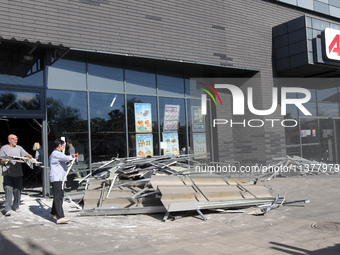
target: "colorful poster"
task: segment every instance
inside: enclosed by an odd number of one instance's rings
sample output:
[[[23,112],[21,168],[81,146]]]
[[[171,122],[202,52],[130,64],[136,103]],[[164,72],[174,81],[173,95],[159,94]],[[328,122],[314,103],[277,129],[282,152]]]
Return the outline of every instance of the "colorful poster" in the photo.
[[[201,107],[199,106],[192,106],[192,112],[191,110],[192,120],[192,131],[195,132],[205,132],[205,126],[204,115],[202,115]]]
[[[206,154],[207,152],[206,140],[206,136],[205,133],[194,133],[193,136],[194,154],[196,159],[199,158],[206,158],[207,156],[201,154]]]
[[[179,155],[179,146],[178,137],[178,133],[163,133],[163,142],[167,144],[165,146],[163,149],[165,157],[166,156],[172,156]]]
[[[136,149],[137,157],[140,157],[153,156],[153,139],[152,134],[137,134],[136,137]]]
[[[322,130],[323,134],[323,138],[328,138],[327,130],[325,129]]]
[[[301,137],[306,137],[310,135],[311,135],[311,130],[301,130]]]
[[[165,132],[169,132],[174,131],[172,132],[177,132],[178,128],[179,117],[180,111],[180,106],[178,105],[165,105],[164,122],[163,131]]]
[[[136,131],[137,133],[141,133],[152,132],[152,121],[151,108],[151,104],[143,103],[136,103],[134,104],[135,110],[135,121]]]

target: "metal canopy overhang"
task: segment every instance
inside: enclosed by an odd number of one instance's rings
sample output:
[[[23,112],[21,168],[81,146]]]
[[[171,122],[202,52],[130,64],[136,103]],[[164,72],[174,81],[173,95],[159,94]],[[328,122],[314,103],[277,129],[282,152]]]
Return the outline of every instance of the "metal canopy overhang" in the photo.
[[[87,60],[100,63],[106,62],[112,64],[120,64],[138,67],[154,69],[158,71],[174,72],[183,73],[187,76],[192,77],[213,77],[217,78],[230,77],[251,77],[260,71],[259,70],[237,67],[232,66],[214,65],[206,63],[192,62],[180,60],[137,55],[131,54],[127,54],[95,51],[82,49],[72,49],[72,47],[67,55],[67,58],[76,58],[83,59],[86,54]]]
[[[295,77],[314,78],[320,78],[339,77],[340,75],[340,68],[336,66],[330,66],[318,64],[308,64],[301,66],[282,71],[278,72],[277,73],[278,76],[283,77]]]
[[[50,43],[46,44],[42,44],[38,42],[33,43],[26,40],[24,41],[18,41],[13,38],[9,40],[7,39],[3,39],[0,35],[0,74],[14,75],[15,76],[26,77],[30,75],[40,71],[44,69],[45,65],[51,65],[56,61],[64,56],[70,49],[60,45],[57,46]]]

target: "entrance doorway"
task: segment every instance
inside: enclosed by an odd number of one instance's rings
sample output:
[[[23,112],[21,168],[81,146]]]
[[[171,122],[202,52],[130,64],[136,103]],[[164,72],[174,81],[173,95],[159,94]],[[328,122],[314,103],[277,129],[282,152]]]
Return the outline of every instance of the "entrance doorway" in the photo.
[[[33,144],[38,141],[42,146],[42,130],[41,125],[42,119],[35,119],[13,118],[0,118],[0,140],[1,146],[8,144],[8,134],[15,134],[18,138],[18,145],[22,146],[26,151],[34,157],[35,153],[33,150]],[[24,175],[23,179],[25,188],[30,187],[42,187],[42,177],[41,170],[35,167],[34,169],[29,168],[26,164],[22,164],[22,167]]]

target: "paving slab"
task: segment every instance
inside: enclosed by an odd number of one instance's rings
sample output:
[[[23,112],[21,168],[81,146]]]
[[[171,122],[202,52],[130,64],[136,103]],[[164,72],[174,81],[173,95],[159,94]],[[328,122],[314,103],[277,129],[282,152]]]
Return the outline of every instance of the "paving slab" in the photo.
[[[282,206],[272,210],[262,216],[256,216],[247,214],[254,209],[245,209],[243,213],[215,213],[204,211],[207,221],[203,221],[199,215],[187,213],[183,213],[182,217],[173,221],[162,222],[163,214],[140,215],[94,216],[80,216],[78,212],[70,212],[75,209],[71,204],[65,201],[64,206],[66,217],[71,220],[68,224],[58,225],[48,217],[52,199],[40,197],[24,190],[20,212],[14,213],[10,217],[0,216],[0,254],[35,254],[78,254],[82,255],[93,254],[203,254],[303,254],[340,254],[340,218],[340,205],[339,201],[340,187],[340,174],[326,174],[301,177],[277,178],[258,184],[267,186],[273,195],[285,196],[287,201],[310,199],[310,204],[294,204]],[[3,207],[3,193],[0,193],[0,207]]]

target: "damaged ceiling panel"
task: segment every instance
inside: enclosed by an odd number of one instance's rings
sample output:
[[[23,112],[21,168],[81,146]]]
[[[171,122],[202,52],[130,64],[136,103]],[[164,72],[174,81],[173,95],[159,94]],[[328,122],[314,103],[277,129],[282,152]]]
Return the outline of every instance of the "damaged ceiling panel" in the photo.
[[[267,187],[249,179],[238,176],[229,176],[216,174],[198,173],[193,169],[200,163],[187,156],[172,157],[161,157],[145,158],[115,159],[110,162],[105,162],[86,177],[79,181],[87,183],[83,200],[85,206],[79,211],[81,216],[96,215],[108,215],[158,213],[164,213],[164,222],[168,219],[171,213],[191,211],[196,212],[205,220],[202,210],[221,209],[237,209],[258,206],[269,207],[284,202],[284,197],[273,195]],[[261,210],[258,214],[263,214],[267,210]]]

